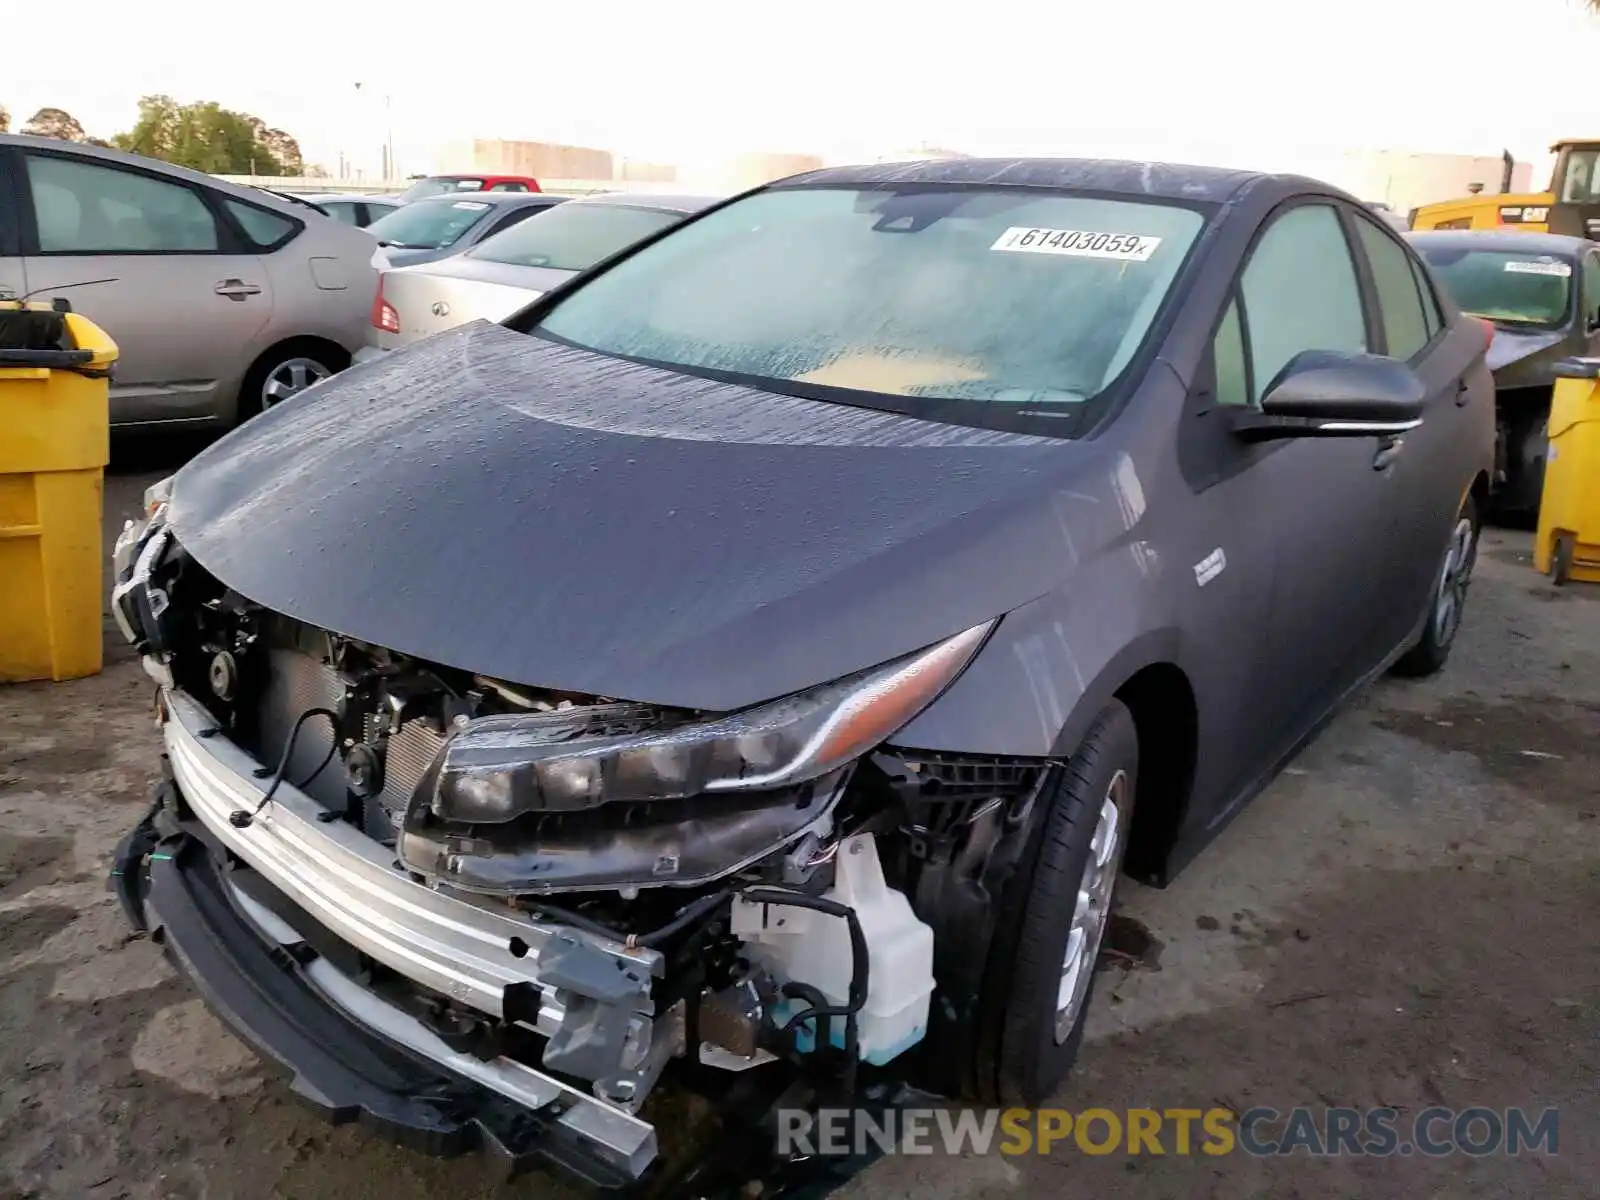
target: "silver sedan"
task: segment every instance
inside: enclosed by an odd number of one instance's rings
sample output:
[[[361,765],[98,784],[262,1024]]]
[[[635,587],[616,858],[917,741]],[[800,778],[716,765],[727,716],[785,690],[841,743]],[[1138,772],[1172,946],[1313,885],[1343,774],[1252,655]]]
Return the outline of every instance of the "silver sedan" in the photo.
[[[362,342],[376,286],[375,244],[367,233],[275,195],[135,155],[43,138],[0,134],[0,299],[22,296],[67,302],[104,329],[120,346],[111,391],[111,421],[116,426],[226,427],[341,370]]]
[[[569,278],[643,238],[662,231],[715,202],[715,197],[616,193],[578,198],[481,243],[471,250],[440,261],[384,270],[378,300],[374,306],[368,346],[357,352],[358,362],[476,318],[498,321]],[[439,202],[420,200],[407,208]]]

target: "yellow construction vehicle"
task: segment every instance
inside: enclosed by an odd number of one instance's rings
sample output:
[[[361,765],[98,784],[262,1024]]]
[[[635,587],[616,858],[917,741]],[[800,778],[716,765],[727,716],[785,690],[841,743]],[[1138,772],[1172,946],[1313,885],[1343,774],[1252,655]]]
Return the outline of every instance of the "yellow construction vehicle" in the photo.
[[[1507,152],[1499,194],[1477,193],[1466,198],[1422,206],[1411,213],[1411,228],[1416,230],[1517,228],[1531,232],[1551,232],[1586,238],[1600,236],[1600,139],[1574,139],[1557,141],[1550,150],[1558,156],[1548,192],[1513,194],[1509,191],[1514,161]]]

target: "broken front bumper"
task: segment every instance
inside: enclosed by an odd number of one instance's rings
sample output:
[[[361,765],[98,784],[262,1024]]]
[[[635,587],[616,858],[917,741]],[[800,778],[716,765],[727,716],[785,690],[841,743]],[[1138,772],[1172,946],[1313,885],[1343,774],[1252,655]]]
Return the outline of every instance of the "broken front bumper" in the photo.
[[[362,955],[425,988],[485,1014],[534,1027],[557,1048],[564,1039],[591,1037],[597,1023],[623,1021],[648,1063],[664,1049],[653,1036],[650,982],[661,970],[660,957],[421,885],[397,867],[388,851],[284,783],[270,805],[241,827],[229,814],[257,807],[265,785],[254,760],[215,729],[206,712],[180,693],[167,692],[165,738],[172,776],[156,812],[123,843],[115,881],[134,919],[158,937],[224,1020],[251,1046],[289,1071],[296,1091],[335,1120],[361,1119],[419,1150],[449,1154],[483,1144],[520,1166],[546,1159],[600,1186],[625,1187],[641,1179],[658,1155],[655,1128],[629,1111],[509,1057],[481,1058],[452,1048],[421,1021],[358,981],[359,970],[342,969]],[[245,865],[230,868],[225,850]]]

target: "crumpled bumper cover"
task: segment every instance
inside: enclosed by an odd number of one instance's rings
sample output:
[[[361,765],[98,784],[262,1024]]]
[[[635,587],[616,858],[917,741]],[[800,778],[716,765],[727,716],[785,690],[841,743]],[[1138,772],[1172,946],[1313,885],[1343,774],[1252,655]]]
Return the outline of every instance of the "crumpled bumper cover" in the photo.
[[[158,833],[149,815],[120,846],[111,881],[138,929],[146,927],[213,1010],[236,1035],[289,1078],[292,1091],[332,1123],[358,1122],[404,1146],[430,1155],[450,1157],[481,1150],[502,1161],[510,1174],[549,1165],[602,1191],[625,1191],[638,1183],[637,1173],[626,1164],[605,1161],[582,1134],[561,1123],[562,1105],[535,1112],[465,1077],[415,1055],[374,1032],[326,998],[308,971],[319,960],[315,951],[288,952],[259,935],[236,908],[210,849],[196,830]]]

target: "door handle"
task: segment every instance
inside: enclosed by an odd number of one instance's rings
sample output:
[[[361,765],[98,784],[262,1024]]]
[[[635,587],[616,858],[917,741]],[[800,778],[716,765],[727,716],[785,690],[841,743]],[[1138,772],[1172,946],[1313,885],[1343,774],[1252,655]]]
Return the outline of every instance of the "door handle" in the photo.
[[[234,278],[222,281],[216,284],[214,292],[237,302],[243,302],[247,297],[260,294],[262,290],[259,286]]]
[[[1400,455],[1403,449],[1403,438],[1397,437],[1386,437],[1381,440],[1373,461],[1373,469],[1377,471],[1383,471],[1389,468]]]
[[[1454,400],[1455,404],[1459,407],[1465,406],[1470,401],[1470,385],[1465,379],[1457,380],[1456,390]]]

